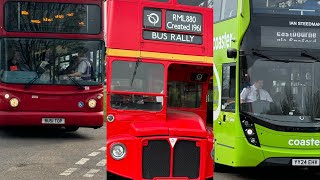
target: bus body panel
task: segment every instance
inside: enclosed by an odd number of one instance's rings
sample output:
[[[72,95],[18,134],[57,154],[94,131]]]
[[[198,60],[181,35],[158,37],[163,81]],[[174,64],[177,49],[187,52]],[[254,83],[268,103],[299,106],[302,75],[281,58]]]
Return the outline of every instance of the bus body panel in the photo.
[[[251,48],[260,48],[261,44],[255,43],[259,46],[251,47],[247,42],[260,42],[261,36],[248,36],[247,34],[255,31],[260,31],[259,26],[290,26],[287,24],[282,24],[290,21],[310,21],[311,18],[315,19],[317,17],[301,16],[287,16],[277,17],[281,15],[268,14],[264,16],[270,19],[265,22],[262,21],[256,22],[252,20],[251,4],[253,0],[249,1],[238,1],[238,12],[237,16],[231,19],[227,19],[215,23],[215,52],[214,63],[218,73],[215,73],[214,82],[214,91],[216,100],[214,106],[215,111],[220,115],[214,120],[215,148],[215,162],[234,167],[278,166],[292,166],[293,159],[320,159],[319,146],[319,133],[316,127],[314,131],[300,132],[301,127],[289,126],[283,126],[294,132],[274,130],[255,122],[254,125],[259,142],[259,146],[252,145],[246,137],[245,132],[242,126],[243,118],[241,118],[240,99],[239,95],[242,90],[240,86],[244,82],[240,73],[243,67],[244,56],[250,55]],[[236,73],[235,77],[236,81],[234,113],[219,111],[219,104],[223,98],[222,93],[223,86],[219,90],[218,85],[222,86],[223,80],[223,65],[227,65],[231,63],[236,63]],[[261,51],[271,51],[268,56],[272,57],[272,52],[288,51],[287,57],[291,55],[290,52],[296,56],[297,52],[301,50],[301,48],[286,49],[281,47],[277,48],[268,48],[264,47]],[[226,42],[222,39],[224,34],[236,34],[235,42],[230,46],[225,46]],[[233,59],[227,59],[227,48],[235,48],[237,51],[237,57]],[[253,29],[248,29],[252,23],[259,24]],[[282,25],[272,23],[279,20]],[[300,120],[303,121],[305,116],[300,116]],[[246,35],[247,41],[242,40]],[[258,15],[262,19],[263,13]],[[237,26],[233,29],[228,27]],[[266,77],[270,74],[263,74]]]
[[[119,137],[114,137],[107,142],[107,152],[110,152],[110,148],[113,143],[122,142],[125,144],[128,151],[128,153],[123,161],[116,161],[109,156],[106,157],[108,162],[107,167],[108,172],[110,172],[126,178],[137,180],[146,180],[142,176],[142,171],[136,171],[142,169],[142,163],[141,159],[143,159],[143,149],[144,145],[143,143],[148,141],[157,140],[169,141],[169,138],[176,138],[176,136],[170,137],[172,136],[158,136],[142,138],[137,138],[133,136],[123,136]],[[213,168],[203,167],[212,161],[210,156],[210,158],[207,157],[211,155],[206,150],[212,147],[212,143],[205,139],[198,139],[183,137],[178,137],[177,142],[185,140],[197,142],[198,146],[202,149],[201,153],[200,161],[204,163],[200,163],[200,170],[199,174],[200,174],[199,178],[195,178],[198,180],[208,179],[208,178],[212,177]],[[123,166],[124,163],[127,166]],[[108,164],[113,164],[111,165]]]
[[[103,126],[103,87],[102,82],[95,86],[89,85],[84,87],[84,90],[80,90],[75,84],[60,85],[55,83],[51,84],[41,84],[35,83],[29,87],[25,87],[27,83],[19,83],[12,82],[8,83],[0,82],[0,102],[0,124],[6,126],[6,125],[23,126],[77,126],[98,128]],[[4,18],[0,18],[1,31],[0,29],[1,44],[5,44],[1,50],[7,59],[11,55],[8,49],[10,43],[3,43],[10,40],[14,41],[18,39],[24,39],[30,41],[36,39],[42,41],[53,41],[82,40],[84,41],[91,40],[99,41],[103,44],[104,33],[103,26],[104,22],[103,11],[103,1],[99,0],[70,1],[50,0],[20,1],[18,2],[2,0],[0,2],[1,7],[0,12]],[[72,4],[95,5],[100,6],[101,18],[101,26],[98,34],[91,34],[48,32],[21,32],[17,31],[13,32],[7,30],[4,24],[6,6],[9,3],[20,3],[25,3],[35,2],[42,3],[55,3]],[[65,124],[46,124],[42,123],[42,118],[65,118]],[[12,97],[18,98],[19,104],[16,108],[10,106],[9,102]],[[93,99],[96,101],[96,105],[93,109],[88,106],[88,102]],[[104,57],[100,57],[102,62]],[[44,52],[35,52],[39,54]],[[5,68],[2,66],[1,71]],[[35,48],[35,51],[40,50]],[[41,46],[39,42],[39,47]],[[7,65],[6,63],[1,63]]]
[[[12,113],[12,111],[8,112],[9,111],[0,111],[1,117],[3,117],[0,123],[1,126],[45,126],[48,124],[43,124],[42,121],[43,118],[54,118],[52,119],[60,118],[64,118],[66,123],[62,124],[55,124],[49,126],[76,126],[85,127],[98,128],[102,126],[103,126],[103,112],[56,112],[58,111],[52,112],[26,112]]]
[[[10,95],[8,99],[3,98],[3,102],[7,103],[2,105],[4,108],[0,110],[10,110],[22,112],[30,111],[31,112],[35,111],[54,112],[91,112],[98,111],[103,108],[103,103],[102,99],[97,99],[98,95],[99,96],[103,97],[103,90],[99,87],[91,87],[90,86],[91,90],[85,91],[78,91],[78,87],[73,87],[63,86],[65,87],[53,86],[41,85],[36,87],[32,87],[32,90],[25,90],[23,85],[6,85],[2,87],[3,90],[1,94],[5,95],[6,94]],[[16,97],[21,101],[19,106],[15,108],[9,107],[9,101],[12,97]],[[97,101],[97,109],[93,109],[88,107],[88,101],[91,99],[96,99]],[[80,101],[84,103],[84,106],[79,106]],[[58,88],[62,91],[51,91]]]
[[[213,177],[213,164],[212,157],[213,137],[212,128],[206,127],[206,93],[208,93],[208,81],[200,82],[201,92],[200,106],[195,108],[179,107],[167,107],[169,86],[174,86],[178,82],[177,88],[191,82],[192,73],[201,72],[209,76],[212,72],[213,40],[213,29],[212,24],[209,20],[213,20],[212,9],[194,6],[180,5],[176,0],[168,2],[160,2],[145,0],[109,0],[107,4],[107,30],[106,34],[107,44],[107,117],[114,117],[112,121],[107,121],[107,170],[112,176],[123,177],[135,180],[142,180],[147,175],[143,173],[150,166],[143,167],[143,163],[149,163],[144,158],[147,148],[151,148],[153,143],[163,143],[170,147],[170,164],[164,168],[170,168],[170,175],[164,176],[172,178],[174,157],[179,157],[173,154],[173,147],[177,148],[184,142],[194,143],[200,151],[199,162],[190,162],[184,164],[199,165],[199,169],[193,168],[193,170],[198,170],[199,177],[195,178],[201,180]],[[173,30],[165,30],[165,12],[170,10],[181,12],[202,14],[202,33],[184,32]],[[143,31],[149,31],[202,36],[202,45],[153,40],[146,40],[143,36]],[[131,84],[138,78],[136,86],[140,82],[147,84],[144,90],[131,90],[126,84],[126,76],[113,71],[118,62],[127,63],[131,72],[130,66],[139,72],[131,76]],[[164,78],[162,92],[145,90],[154,88],[148,84],[156,83],[148,69],[140,70],[141,64],[155,64],[163,66],[163,74],[158,75]],[[143,23],[144,9],[155,10],[162,13],[162,21],[160,29],[144,27]],[[116,143],[124,143],[128,153],[122,160],[116,160],[112,156],[111,146]],[[145,103],[149,103],[148,98],[162,95],[162,109],[158,110],[139,109]],[[134,97],[145,97],[142,104],[134,106],[138,109],[129,109],[134,101]],[[116,99],[116,95],[128,98],[128,102],[121,99]],[[156,157],[169,152],[157,152]],[[126,103],[130,104],[126,107],[121,105]],[[114,80],[113,75],[119,78]],[[188,152],[189,148],[182,150]],[[194,90],[191,85],[190,91]],[[114,102],[123,102],[117,104]]]
[[[119,1],[108,1],[108,28],[107,33],[108,39],[107,44],[108,48],[115,49],[133,50],[147,52],[168,53],[201,56],[213,57],[213,49],[205,47],[213,46],[213,29],[209,20],[213,19],[212,9],[207,9],[195,7],[191,7],[174,4],[174,9],[172,3],[157,3],[145,1],[127,1],[121,0]],[[204,24],[202,24],[203,31],[201,34],[191,33],[189,34],[202,35],[203,39],[203,45],[198,45],[179,43],[157,41],[147,40],[143,39],[143,19],[138,17],[143,17],[144,9],[145,8],[157,9],[162,10],[162,18],[165,19],[165,10],[178,9],[183,7],[183,12],[202,14]],[[162,25],[162,29],[165,29],[165,23],[163,20]],[[130,26],[130,31],[126,28]],[[136,17],[138,18],[127,18],[129,17]],[[167,31],[171,33],[176,31]],[[144,28],[151,31],[152,29]],[[126,10],[130,8],[130,11]],[[115,32],[114,29],[118,29]],[[115,8],[120,7],[122,8]]]

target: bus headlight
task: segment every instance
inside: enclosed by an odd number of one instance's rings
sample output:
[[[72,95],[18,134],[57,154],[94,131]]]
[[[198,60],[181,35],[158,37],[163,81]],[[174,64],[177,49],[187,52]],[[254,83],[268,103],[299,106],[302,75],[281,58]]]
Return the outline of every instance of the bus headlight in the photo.
[[[108,123],[109,122],[113,122],[115,119],[115,117],[111,114],[107,116]]]
[[[10,106],[15,108],[16,107],[19,105],[19,100],[16,98],[12,98],[9,103],[10,103]]]
[[[91,108],[95,108],[97,103],[96,100],[92,99],[91,98],[88,102],[88,106]]]
[[[123,159],[126,155],[127,152],[126,147],[124,144],[120,143],[116,143],[112,145],[110,149],[110,153],[113,159],[118,160],[119,160]]]
[[[247,129],[245,130],[247,134],[247,135],[251,136],[255,133],[254,132],[253,130],[249,128],[250,129]]]
[[[249,117],[245,115],[241,114],[240,115],[242,128],[244,132],[244,134],[246,138],[249,143],[255,146],[260,147],[260,143],[256,132],[257,132],[255,128],[253,120]]]

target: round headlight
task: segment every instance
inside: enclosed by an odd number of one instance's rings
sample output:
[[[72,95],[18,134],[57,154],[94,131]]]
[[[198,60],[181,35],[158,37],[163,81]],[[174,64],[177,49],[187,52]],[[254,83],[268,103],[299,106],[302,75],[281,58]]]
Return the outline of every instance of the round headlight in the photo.
[[[252,125],[248,122],[250,121],[244,120],[242,121],[245,127],[250,127]]]
[[[253,144],[256,144],[257,142],[258,141],[254,138],[250,138],[250,142]]]
[[[113,144],[110,149],[110,153],[113,159],[118,160],[119,160],[123,159],[126,155],[127,151],[125,145],[121,143],[115,143],[117,144]]]
[[[91,108],[95,108],[97,103],[96,100],[92,99],[91,98],[88,102],[88,106]]]
[[[115,119],[115,117],[111,114],[107,116],[107,121],[109,122],[113,122]]]
[[[254,133],[252,129],[247,129],[246,132],[249,136],[253,135]]]
[[[17,107],[19,104],[19,102],[17,98],[12,98],[10,101],[10,106],[13,107]]]

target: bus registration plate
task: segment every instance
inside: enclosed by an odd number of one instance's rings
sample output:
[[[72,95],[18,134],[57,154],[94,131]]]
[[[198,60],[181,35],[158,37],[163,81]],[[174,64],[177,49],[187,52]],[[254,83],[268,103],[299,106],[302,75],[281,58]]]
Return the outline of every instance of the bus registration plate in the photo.
[[[63,118],[42,118],[42,124],[65,124],[65,119]]]
[[[318,159],[292,159],[292,165],[295,166],[320,166],[320,160]]]

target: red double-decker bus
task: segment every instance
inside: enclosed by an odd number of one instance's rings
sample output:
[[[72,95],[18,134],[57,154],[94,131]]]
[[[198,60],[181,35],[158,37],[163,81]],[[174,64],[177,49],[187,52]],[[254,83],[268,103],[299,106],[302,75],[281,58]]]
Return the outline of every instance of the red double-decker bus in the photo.
[[[31,126],[55,126],[64,127],[70,131],[74,131],[81,127],[100,128],[103,124],[103,83],[105,71],[104,57],[105,51],[103,27],[103,0],[70,0],[66,1],[60,0],[34,0],[22,1],[0,0],[0,7],[0,27],[0,121],[1,126],[14,125]]]
[[[107,5],[107,122],[107,173],[108,179],[159,180],[177,179],[182,180],[192,179],[203,180],[213,178],[213,166],[212,153],[213,143],[212,124],[212,119],[208,120],[207,110],[209,87],[213,66],[213,10],[207,7],[207,0],[108,0]]]

